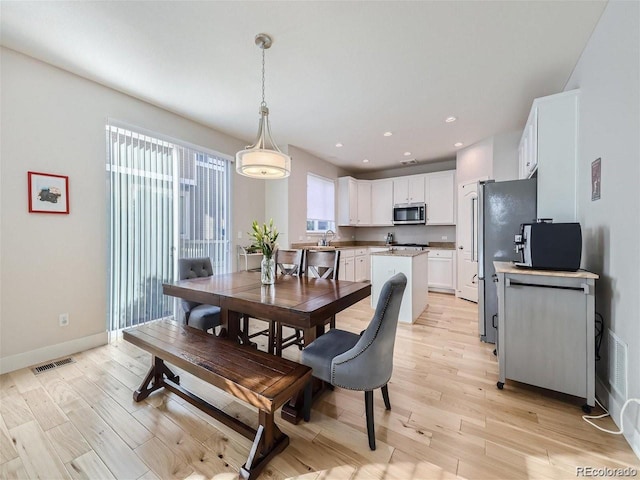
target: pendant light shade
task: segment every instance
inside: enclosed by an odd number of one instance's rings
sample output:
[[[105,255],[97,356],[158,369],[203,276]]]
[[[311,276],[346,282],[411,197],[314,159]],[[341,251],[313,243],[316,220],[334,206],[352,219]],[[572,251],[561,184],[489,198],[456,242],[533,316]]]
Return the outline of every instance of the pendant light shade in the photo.
[[[262,50],[262,102],[260,106],[260,116],[258,133],[254,144],[236,153],[236,170],[239,174],[253,178],[270,179],[286,178],[290,175],[291,167],[291,158],[280,150],[272,138],[269,120],[269,111],[265,99],[264,50],[271,46],[272,40],[268,34],[257,34],[255,42]]]

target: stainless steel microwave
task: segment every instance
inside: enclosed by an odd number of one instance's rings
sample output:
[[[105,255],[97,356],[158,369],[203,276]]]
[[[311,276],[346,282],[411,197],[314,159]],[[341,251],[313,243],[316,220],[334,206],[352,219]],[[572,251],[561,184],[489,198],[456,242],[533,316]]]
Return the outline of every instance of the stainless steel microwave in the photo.
[[[416,204],[398,204],[393,207],[393,222],[395,225],[416,224],[426,224],[426,205],[423,203],[418,203]]]

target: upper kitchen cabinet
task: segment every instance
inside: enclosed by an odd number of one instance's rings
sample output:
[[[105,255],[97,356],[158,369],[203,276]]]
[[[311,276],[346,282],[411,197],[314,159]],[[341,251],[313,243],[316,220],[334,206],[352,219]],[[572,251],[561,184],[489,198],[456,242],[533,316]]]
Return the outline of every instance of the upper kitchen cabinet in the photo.
[[[520,170],[520,178],[528,178],[537,175],[537,218],[552,218],[554,222],[574,222],[577,218],[577,182],[576,184],[579,89],[535,99],[519,146]]]
[[[371,182],[366,180],[357,180],[351,177],[340,177],[338,180],[338,226],[367,226],[371,225],[372,219],[371,188]]]
[[[358,202],[358,183],[353,177],[340,177],[338,180],[338,226],[357,226],[358,214],[357,208]]]
[[[371,183],[368,181],[357,181],[357,218],[356,225],[361,226],[371,225],[372,209],[371,197],[372,189]]]
[[[371,182],[371,224],[374,226],[393,226],[393,181],[389,179],[390,180],[376,180]]]
[[[426,211],[426,225],[451,225],[455,224],[455,193],[456,189],[455,184],[455,170],[427,174],[425,178],[425,182],[426,202],[427,206]]]
[[[519,178],[524,179],[529,178],[536,170],[538,162],[537,144],[538,132],[537,134],[538,112],[537,107],[533,107],[530,113],[522,135],[518,150],[519,166]]]
[[[412,176],[393,178],[393,203],[396,204],[419,203],[426,203],[424,175],[412,175]]]

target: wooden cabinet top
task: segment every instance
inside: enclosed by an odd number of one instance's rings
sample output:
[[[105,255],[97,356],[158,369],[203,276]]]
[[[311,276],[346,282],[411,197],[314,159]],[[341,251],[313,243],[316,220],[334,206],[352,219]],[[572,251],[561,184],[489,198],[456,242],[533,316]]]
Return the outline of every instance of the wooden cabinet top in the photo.
[[[494,261],[494,265],[496,273],[515,274],[528,275],[547,276],[558,277],[575,278],[598,279],[599,275],[591,272],[580,270],[575,272],[565,271],[540,270],[534,269],[517,267],[512,262],[500,262]]]

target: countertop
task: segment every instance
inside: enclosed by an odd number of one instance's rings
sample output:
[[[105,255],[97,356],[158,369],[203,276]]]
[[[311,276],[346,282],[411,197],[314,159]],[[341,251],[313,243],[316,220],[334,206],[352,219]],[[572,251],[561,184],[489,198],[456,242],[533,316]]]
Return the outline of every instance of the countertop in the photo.
[[[429,250],[416,251],[414,250],[391,250],[393,251],[385,250],[387,251],[375,252],[371,253],[372,256],[383,256],[406,257],[413,257],[421,255],[425,255],[429,253]]]
[[[588,271],[580,270],[575,272],[565,271],[539,270],[535,269],[517,267],[512,262],[501,262],[493,261],[496,272],[497,273],[520,274],[525,275],[549,276],[558,277],[575,278],[598,279],[599,275]]]
[[[385,242],[374,242],[376,241],[367,242],[363,241],[357,242],[352,241],[348,242],[336,242],[327,247],[318,246],[317,244],[305,242],[292,243],[290,248],[295,249],[317,249],[319,250],[324,249],[331,250],[338,249],[342,250],[364,248],[386,248],[390,246],[385,244]],[[429,242],[429,249],[455,250],[455,242]],[[393,246],[401,246],[396,243],[390,245]]]

